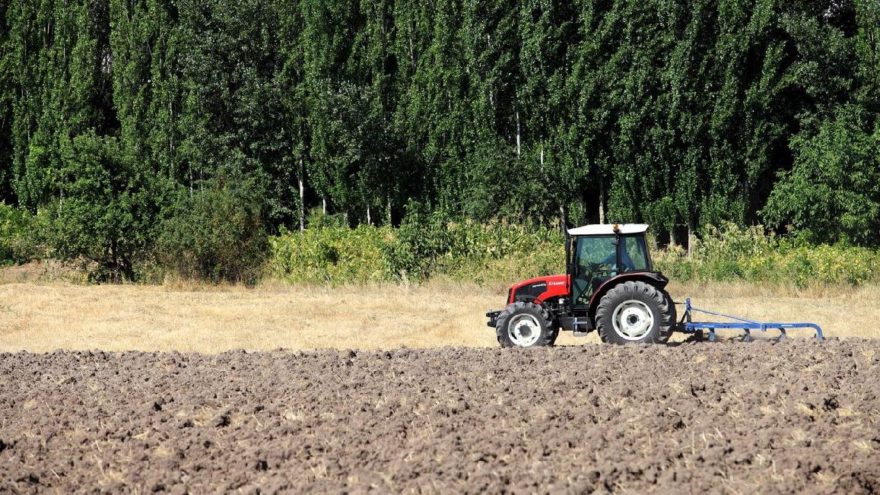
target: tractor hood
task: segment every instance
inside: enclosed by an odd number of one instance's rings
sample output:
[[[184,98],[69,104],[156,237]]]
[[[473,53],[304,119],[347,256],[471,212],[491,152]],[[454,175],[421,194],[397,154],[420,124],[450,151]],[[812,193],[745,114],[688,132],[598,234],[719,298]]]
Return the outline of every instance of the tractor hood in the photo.
[[[541,302],[551,297],[558,297],[565,296],[568,292],[569,277],[564,274],[558,274],[533,278],[516,283],[511,286],[508,295],[508,303],[512,303],[518,301],[530,301]]]

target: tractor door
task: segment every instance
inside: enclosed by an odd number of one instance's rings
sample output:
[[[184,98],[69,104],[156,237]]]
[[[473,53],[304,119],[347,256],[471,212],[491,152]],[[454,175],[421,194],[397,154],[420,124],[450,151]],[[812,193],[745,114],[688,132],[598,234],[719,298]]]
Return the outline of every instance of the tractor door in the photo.
[[[595,236],[583,236],[576,239],[572,267],[572,301],[576,309],[588,306],[591,296],[596,288],[609,278],[617,275],[618,255],[617,247],[618,239],[616,235],[599,235]]]

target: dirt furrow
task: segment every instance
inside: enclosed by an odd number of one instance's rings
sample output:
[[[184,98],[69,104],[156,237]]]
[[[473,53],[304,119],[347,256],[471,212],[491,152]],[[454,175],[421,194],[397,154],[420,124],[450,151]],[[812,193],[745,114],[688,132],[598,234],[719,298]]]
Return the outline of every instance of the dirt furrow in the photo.
[[[862,493],[880,492],[880,341],[848,340],[823,343],[804,341],[614,347],[599,345],[528,350],[474,349],[230,353],[219,354],[66,352],[0,354],[0,491],[171,492],[266,491],[495,492],[636,492],[655,491]]]

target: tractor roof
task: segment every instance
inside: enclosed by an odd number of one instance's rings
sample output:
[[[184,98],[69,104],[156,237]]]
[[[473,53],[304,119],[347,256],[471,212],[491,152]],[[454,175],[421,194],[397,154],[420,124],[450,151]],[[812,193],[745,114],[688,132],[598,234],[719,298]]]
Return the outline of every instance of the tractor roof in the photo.
[[[569,234],[573,236],[600,235],[614,235],[615,226],[620,234],[636,234],[646,232],[649,226],[646,224],[594,224],[573,228],[568,230]]]

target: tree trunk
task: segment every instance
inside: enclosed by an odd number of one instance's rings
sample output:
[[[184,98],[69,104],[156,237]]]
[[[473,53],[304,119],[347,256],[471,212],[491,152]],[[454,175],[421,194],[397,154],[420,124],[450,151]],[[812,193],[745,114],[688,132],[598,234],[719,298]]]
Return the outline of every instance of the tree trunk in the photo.
[[[371,225],[371,209],[369,205],[366,208],[366,221],[367,225]]]
[[[560,214],[560,225],[563,235],[564,235],[568,226],[568,213],[566,205],[564,204],[559,206]]]
[[[327,213],[327,199],[325,195],[323,198],[322,196],[322,211],[323,215],[326,215]]]
[[[600,175],[599,182],[599,205],[598,209],[599,217],[599,223],[604,225],[605,221],[605,209],[604,198],[605,194],[604,189],[604,180]]]
[[[542,142],[540,152],[540,170],[543,175],[544,169],[544,146]]]
[[[688,226],[687,243],[687,256],[689,260],[692,256],[693,244],[694,240],[693,227],[689,222]]]
[[[516,114],[516,150],[517,158],[521,157],[521,136],[520,119],[519,112],[517,109]]]
[[[387,225],[389,226],[393,226],[392,209],[391,197],[388,193],[387,200]]]
[[[174,157],[174,138],[172,133],[169,140],[169,158],[170,162],[169,179],[174,179],[176,174],[176,167]],[[170,118],[173,123],[174,120],[174,115],[172,103],[170,100],[168,104],[169,114]]]
[[[299,164],[298,184],[299,188],[299,197],[300,201],[299,208],[299,220],[300,230],[302,233],[305,229],[305,216],[304,193],[304,189],[303,170],[304,168],[302,159],[300,159]]]

